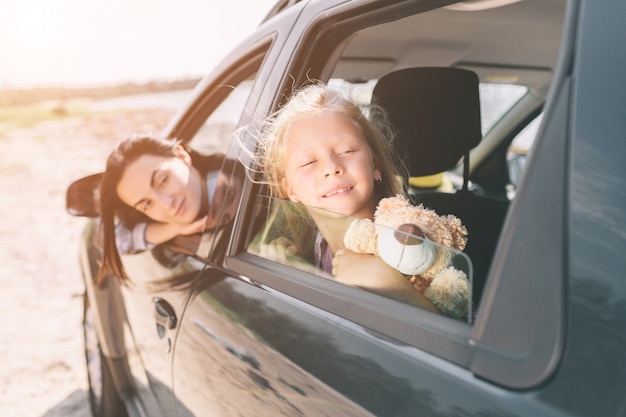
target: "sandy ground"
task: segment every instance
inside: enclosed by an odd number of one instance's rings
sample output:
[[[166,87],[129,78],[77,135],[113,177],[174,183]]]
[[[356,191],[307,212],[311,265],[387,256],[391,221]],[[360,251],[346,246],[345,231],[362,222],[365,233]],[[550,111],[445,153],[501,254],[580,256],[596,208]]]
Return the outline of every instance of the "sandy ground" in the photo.
[[[0,350],[0,415],[10,417],[90,417],[86,393],[87,384],[83,353],[82,328],[82,284],[78,262],[78,239],[86,220],[72,217],[65,212],[65,190],[72,180],[103,170],[106,156],[116,142],[132,133],[160,131],[170,119],[172,110],[136,110],[95,117],[84,117],[42,122],[32,128],[11,131],[0,138],[0,325],[2,335]]]

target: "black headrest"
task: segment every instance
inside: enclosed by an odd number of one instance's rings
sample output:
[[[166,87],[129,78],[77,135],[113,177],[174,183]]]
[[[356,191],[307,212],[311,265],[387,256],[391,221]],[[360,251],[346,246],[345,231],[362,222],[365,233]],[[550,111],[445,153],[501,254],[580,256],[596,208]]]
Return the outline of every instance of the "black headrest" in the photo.
[[[402,69],[385,75],[378,80],[373,92],[373,100],[387,112],[390,122],[398,134],[397,140],[407,153],[410,176],[421,176],[430,175],[452,169],[469,150],[477,146],[482,137],[480,116],[479,83],[477,75],[471,71],[457,68],[443,67],[420,67]]]

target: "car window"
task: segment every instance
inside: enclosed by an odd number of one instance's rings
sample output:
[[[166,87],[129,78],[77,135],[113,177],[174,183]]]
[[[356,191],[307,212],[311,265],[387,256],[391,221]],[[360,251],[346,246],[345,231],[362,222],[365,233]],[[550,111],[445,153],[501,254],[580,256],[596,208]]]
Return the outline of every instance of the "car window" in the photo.
[[[520,85],[493,83],[481,82],[479,85],[482,132],[484,136],[502,117],[510,109],[525,95],[529,88]]]
[[[487,133],[502,117],[505,113],[513,107],[524,95],[529,90],[525,86],[509,84],[481,82],[479,85],[480,103],[481,119],[481,127],[483,135]],[[365,82],[356,83],[339,78],[333,78],[328,81],[329,86],[348,92],[353,100],[361,106],[367,106],[371,103],[372,93],[378,79],[372,79]]]
[[[205,154],[220,153],[225,153],[229,145],[236,127],[252,88],[255,74],[249,78],[242,80],[237,84],[233,85],[223,85],[218,88],[225,91],[226,97],[216,109],[214,110],[189,143],[190,148]]]
[[[541,122],[544,113],[542,113],[531,121],[513,140],[507,151],[507,167],[509,183],[507,192],[509,199],[513,199],[515,195],[515,191],[518,185],[525,168],[526,159],[534,143],[537,131]]]
[[[471,264],[467,255],[457,250],[439,244],[429,238],[437,236],[438,230],[414,228],[417,224],[404,223],[394,228],[380,225],[367,220],[359,219],[285,200],[261,195],[256,197],[255,212],[259,213],[256,223],[250,229],[247,252],[293,268],[313,274],[323,279],[336,281],[332,267],[332,251],[311,216],[324,211],[325,218],[332,218],[333,230],[341,230],[344,236],[344,246],[356,252],[374,255],[385,263],[391,273],[400,273],[414,285],[406,287],[411,291],[421,292],[446,315],[458,319],[471,320],[471,289],[472,275]],[[363,285],[362,289],[412,304],[403,294],[387,293],[383,287],[380,291]],[[357,281],[368,282],[369,278],[366,271]],[[423,228],[433,220],[424,218]],[[465,298],[460,294],[465,290]],[[458,295],[458,300],[451,301]]]

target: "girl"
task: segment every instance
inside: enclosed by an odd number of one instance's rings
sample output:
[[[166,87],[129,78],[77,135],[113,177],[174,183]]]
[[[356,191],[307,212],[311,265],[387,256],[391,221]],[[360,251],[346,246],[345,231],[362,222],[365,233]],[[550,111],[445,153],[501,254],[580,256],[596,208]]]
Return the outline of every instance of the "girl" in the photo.
[[[103,260],[97,279],[99,285],[106,274],[113,274],[123,281],[128,280],[118,253],[131,253],[142,251],[181,235],[188,235],[202,232],[206,226],[209,203],[212,199],[223,158],[221,154],[206,156],[188,152],[178,142],[146,136],[140,136],[122,141],[110,154],[100,186],[100,209],[103,244]]]
[[[320,232],[315,245],[315,258],[321,267],[343,283],[362,287],[434,311],[438,311],[404,276],[373,255],[357,254],[343,248],[343,236],[351,216],[372,219],[378,202],[382,198],[404,193],[396,176],[389,142],[390,132],[381,121],[382,111],[374,106],[369,109],[369,121],[358,106],[338,92],[320,84],[313,84],[295,93],[286,105],[266,121],[261,136],[263,151],[262,168],[272,196],[304,204]]]

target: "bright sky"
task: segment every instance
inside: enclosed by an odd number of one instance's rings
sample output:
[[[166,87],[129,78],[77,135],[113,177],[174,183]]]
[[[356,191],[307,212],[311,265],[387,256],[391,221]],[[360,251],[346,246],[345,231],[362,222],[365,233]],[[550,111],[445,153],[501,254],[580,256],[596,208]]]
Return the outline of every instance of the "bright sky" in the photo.
[[[87,86],[108,85],[126,81],[139,82],[154,80],[170,80],[203,75],[259,24],[276,0],[37,0],[0,0],[0,89],[39,86]]]

